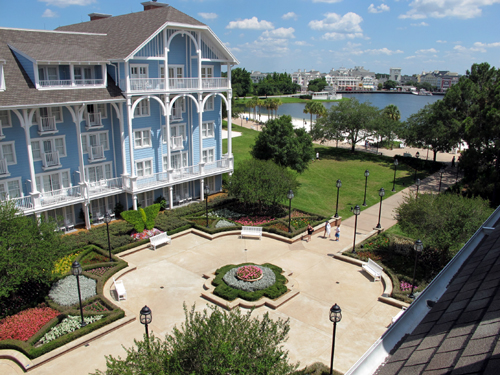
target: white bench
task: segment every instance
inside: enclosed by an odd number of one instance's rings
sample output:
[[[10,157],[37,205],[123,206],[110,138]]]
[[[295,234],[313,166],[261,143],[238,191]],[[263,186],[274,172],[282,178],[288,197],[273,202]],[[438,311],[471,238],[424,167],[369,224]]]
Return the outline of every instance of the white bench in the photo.
[[[382,273],[383,269],[382,267],[370,259],[369,258],[367,262],[362,265],[362,269],[374,277],[374,281],[379,281],[381,278]]]
[[[405,152],[403,156],[406,157],[411,157],[413,156],[409,153],[407,153]]]
[[[244,226],[243,226],[241,230],[241,238],[243,238],[245,236],[250,236],[262,238],[262,227]]]
[[[168,236],[166,232],[164,232],[157,235],[150,237],[150,245],[153,246],[154,250],[156,250],[156,247],[163,244],[167,243],[171,243],[171,237]]]
[[[116,281],[113,276],[113,282],[117,296],[118,301],[123,300],[127,299],[127,295],[125,287],[124,288],[123,280],[120,280]]]

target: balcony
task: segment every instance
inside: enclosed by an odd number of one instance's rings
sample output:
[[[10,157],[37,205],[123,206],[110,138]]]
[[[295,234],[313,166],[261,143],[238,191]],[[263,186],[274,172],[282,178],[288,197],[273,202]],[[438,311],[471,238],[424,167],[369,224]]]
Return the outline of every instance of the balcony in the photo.
[[[165,91],[165,79],[159,78],[131,78],[130,81],[130,91],[133,92],[157,91],[162,90],[160,91]],[[123,89],[125,89],[125,85],[122,85]],[[124,81],[126,80],[121,80]]]
[[[89,161],[90,162],[96,162],[101,161],[106,159],[104,153],[104,146],[100,145],[96,146],[91,146],[88,153]]]
[[[158,91],[181,92],[188,92],[200,89],[200,82],[198,78],[168,78],[168,91],[165,85],[165,78],[130,78],[130,87],[129,92],[151,92]],[[229,89],[229,82],[227,78],[218,77],[220,78],[202,78],[201,87],[204,90]],[[120,86],[122,90],[126,90],[126,80],[122,79],[120,82]]]
[[[43,170],[48,170],[58,168],[62,167],[61,166],[59,156],[59,152],[57,151],[53,151],[55,152],[43,153],[42,154],[42,166]]]
[[[40,136],[43,135],[54,134],[58,132],[57,128],[56,127],[56,120],[54,116],[50,117],[40,117],[39,120],[38,129],[38,133]]]
[[[87,182],[88,189],[88,193],[91,198],[102,195],[107,196],[113,193],[122,193],[123,182],[121,177],[116,178],[91,182]]]
[[[170,143],[171,149],[172,151],[176,150],[180,150],[184,148],[183,139],[185,137],[181,136],[176,136],[178,137],[171,137],[171,141]]]
[[[72,201],[79,201],[79,200],[83,201],[83,195],[82,197],[80,186],[73,187],[69,187],[57,190],[46,192],[40,193],[40,205],[43,207],[64,203],[68,203]]]
[[[34,208],[32,196],[27,196],[25,197],[7,198],[8,201],[14,202],[14,206],[18,209],[22,211],[25,211],[30,210]]]
[[[0,119],[0,140],[3,140],[5,137],[3,133],[2,125],[2,121]]]
[[[202,81],[202,85],[203,89],[227,89],[228,87],[228,78],[203,78]]]
[[[101,113],[87,113],[86,120],[86,130],[99,129],[103,127]]]
[[[10,176],[10,173],[8,172],[7,161],[4,159],[0,159],[0,177],[6,177]]]
[[[99,87],[104,85],[104,79],[75,79],[74,81],[70,80],[39,80],[37,85],[41,88],[73,88],[75,87],[79,88],[86,87]]]

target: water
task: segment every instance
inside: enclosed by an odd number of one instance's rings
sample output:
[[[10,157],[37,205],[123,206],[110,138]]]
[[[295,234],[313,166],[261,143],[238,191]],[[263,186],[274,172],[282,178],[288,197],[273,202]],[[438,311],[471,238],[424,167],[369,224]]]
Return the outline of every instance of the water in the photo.
[[[358,94],[343,94],[343,98],[355,98],[361,102],[368,102],[380,109],[385,108],[388,104],[393,104],[397,106],[401,115],[401,121],[405,120],[412,114],[416,113],[427,104],[432,103],[443,98],[443,96],[420,96],[408,94],[372,94],[360,93]],[[299,119],[305,119],[309,124],[310,118],[310,114],[302,113],[305,107],[305,103],[285,103],[278,108],[278,115],[290,115],[294,118]],[[337,105],[337,103],[335,102],[322,103],[328,109],[333,105]],[[261,112],[263,115],[267,115],[267,109],[262,107]],[[313,114],[313,121],[316,116]],[[253,118],[253,110],[251,110],[252,116]]]

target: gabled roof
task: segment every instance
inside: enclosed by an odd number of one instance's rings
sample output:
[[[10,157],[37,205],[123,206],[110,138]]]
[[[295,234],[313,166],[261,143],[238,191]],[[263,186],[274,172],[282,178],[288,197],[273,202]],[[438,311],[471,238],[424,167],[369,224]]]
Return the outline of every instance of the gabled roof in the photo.
[[[107,35],[106,41],[102,44],[100,53],[108,59],[124,59],[136,50],[142,43],[148,39],[164,25],[168,22],[175,24],[191,25],[192,26],[209,28],[204,24],[170,6],[160,8],[122,15],[60,27],[56,30],[61,31],[65,31],[95,33],[101,33]]]

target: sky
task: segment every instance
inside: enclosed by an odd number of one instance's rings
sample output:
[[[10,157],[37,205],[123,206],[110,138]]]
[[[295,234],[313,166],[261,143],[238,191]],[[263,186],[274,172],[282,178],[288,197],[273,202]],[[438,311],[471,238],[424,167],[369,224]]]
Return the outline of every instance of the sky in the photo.
[[[445,70],[462,74],[474,63],[486,62],[495,67],[500,67],[500,0],[288,0],[170,0],[158,0],[166,3],[208,25],[239,60],[241,68],[251,71],[292,73],[301,69],[325,72],[342,67],[362,66],[371,71],[388,74],[391,67],[402,68],[402,74],[419,74],[424,71]],[[52,30],[59,26],[83,22],[89,20],[88,14],[94,12],[118,15],[143,10],[140,0],[0,0],[0,27],[40,29]]]

